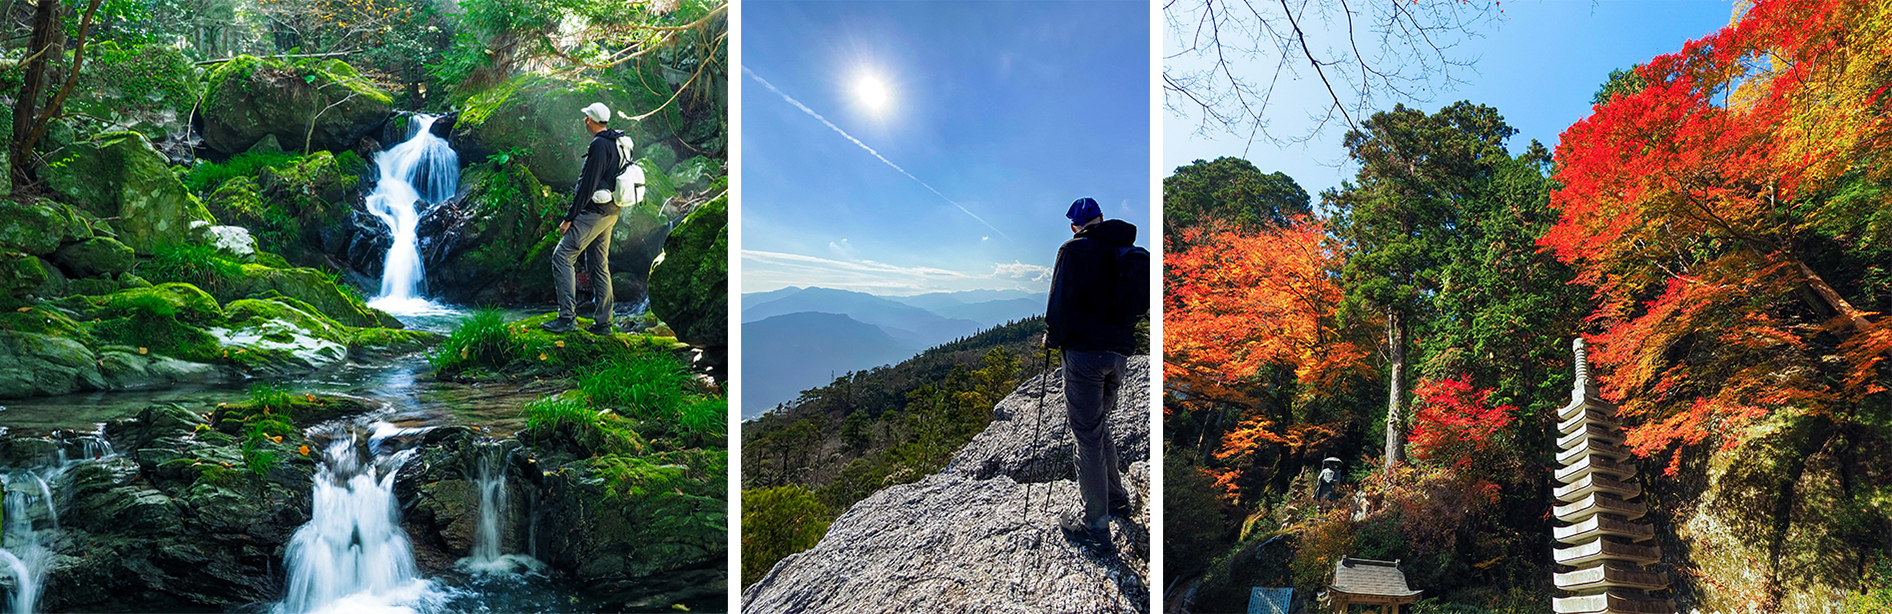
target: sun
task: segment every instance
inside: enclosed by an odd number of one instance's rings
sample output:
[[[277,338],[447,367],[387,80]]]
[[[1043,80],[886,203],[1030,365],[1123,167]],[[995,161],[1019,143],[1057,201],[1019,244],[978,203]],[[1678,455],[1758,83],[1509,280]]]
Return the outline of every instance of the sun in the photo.
[[[854,96],[859,104],[872,113],[877,114],[883,113],[891,103],[892,94],[886,83],[877,76],[869,74],[857,77],[852,86]]]

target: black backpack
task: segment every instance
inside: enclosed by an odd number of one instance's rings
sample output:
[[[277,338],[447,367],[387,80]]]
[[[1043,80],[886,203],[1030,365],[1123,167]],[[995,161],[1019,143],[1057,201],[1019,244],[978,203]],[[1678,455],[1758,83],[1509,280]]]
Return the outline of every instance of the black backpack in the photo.
[[[1117,249],[1113,260],[1116,276],[1113,319],[1120,323],[1133,324],[1150,311],[1150,252],[1142,247],[1132,245]]]

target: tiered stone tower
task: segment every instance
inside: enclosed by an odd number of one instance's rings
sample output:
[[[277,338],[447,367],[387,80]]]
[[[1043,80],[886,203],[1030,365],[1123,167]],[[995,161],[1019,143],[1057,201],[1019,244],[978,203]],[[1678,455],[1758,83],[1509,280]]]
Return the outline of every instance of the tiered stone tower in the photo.
[[[1552,513],[1560,526],[1553,526],[1555,563],[1576,569],[1554,574],[1555,586],[1574,595],[1553,599],[1553,611],[1559,614],[1675,614],[1672,600],[1649,595],[1668,588],[1667,575],[1645,569],[1660,560],[1660,548],[1653,543],[1654,529],[1638,521],[1645,513],[1645,504],[1634,501],[1642,492],[1641,484],[1631,481],[1638,470],[1624,461],[1629,455],[1615,406],[1600,397],[1590,376],[1583,339],[1573,341],[1576,382],[1570,404],[1559,411],[1558,468],[1553,475],[1561,485],[1553,491],[1558,503]]]

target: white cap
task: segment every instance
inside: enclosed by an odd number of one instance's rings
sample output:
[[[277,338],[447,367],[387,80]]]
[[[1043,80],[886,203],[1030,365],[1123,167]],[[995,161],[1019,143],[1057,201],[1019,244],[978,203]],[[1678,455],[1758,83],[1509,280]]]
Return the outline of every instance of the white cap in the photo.
[[[595,102],[581,110],[583,114],[598,123],[603,124],[608,123],[611,117],[611,112],[609,108],[601,102]]]

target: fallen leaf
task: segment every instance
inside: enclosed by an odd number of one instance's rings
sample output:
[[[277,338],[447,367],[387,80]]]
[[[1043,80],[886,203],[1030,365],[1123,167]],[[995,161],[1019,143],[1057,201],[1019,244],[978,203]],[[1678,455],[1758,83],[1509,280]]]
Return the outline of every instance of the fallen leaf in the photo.
[[[145,347],[139,347],[137,352],[141,355],[145,355],[150,351]]]

